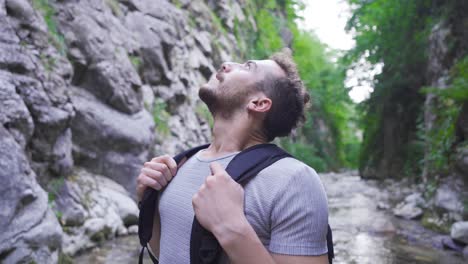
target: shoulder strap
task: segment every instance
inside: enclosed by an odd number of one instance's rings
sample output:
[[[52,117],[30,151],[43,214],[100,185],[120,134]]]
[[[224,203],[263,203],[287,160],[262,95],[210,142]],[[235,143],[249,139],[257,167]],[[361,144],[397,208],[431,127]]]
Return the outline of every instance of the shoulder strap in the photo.
[[[244,185],[251,179],[257,175],[260,171],[269,166],[280,159],[291,156],[290,154],[273,144],[258,144],[242,151],[233,158],[226,168],[226,170],[231,177],[237,182]],[[194,218],[191,234],[190,253],[191,264],[215,264],[222,249],[214,235],[200,225],[195,216]]]
[[[141,202],[139,203],[140,207],[138,228],[138,232],[140,243],[142,247],[140,252],[139,263],[142,264],[142,259],[144,252],[144,248],[147,247],[148,242],[151,241],[154,218],[154,211],[157,207],[158,197],[158,191],[150,188],[147,188],[144,193]],[[175,156],[174,159],[178,165],[186,158],[188,159],[200,150],[208,147],[210,144],[206,144],[188,150],[181,153]],[[150,253],[149,253],[154,263],[157,263]]]

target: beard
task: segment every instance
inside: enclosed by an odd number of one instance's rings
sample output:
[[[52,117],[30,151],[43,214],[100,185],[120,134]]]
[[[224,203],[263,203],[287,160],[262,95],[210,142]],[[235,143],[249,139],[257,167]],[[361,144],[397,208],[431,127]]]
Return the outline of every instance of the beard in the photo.
[[[217,79],[212,76],[207,84],[203,85],[199,90],[199,96],[201,100],[205,103],[213,116],[214,117],[218,115],[225,119],[229,119],[238,111],[242,109],[247,100],[249,94],[248,89],[241,87],[233,87],[228,85],[224,83],[220,83]]]

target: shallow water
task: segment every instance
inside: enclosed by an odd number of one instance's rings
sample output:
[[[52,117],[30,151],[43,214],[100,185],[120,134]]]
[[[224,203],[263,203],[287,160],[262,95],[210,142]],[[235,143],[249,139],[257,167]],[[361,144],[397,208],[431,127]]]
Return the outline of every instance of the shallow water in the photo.
[[[394,217],[391,213],[377,209],[377,202],[386,200],[393,194],[378,188],[374,182],[361,180],[359,176],[354,176],[348,173],[343,174],[323,174],[321,177],[327,192],[330,211],[330,224],[333,230],[336,257],[333,263],[359,263],[394,264],[406,263],[423,264],[449,264],[468,263],[458,253],[441,249],[440,241],[441,235],[421,227],[417,221],[404,220]],[[84,253],[74,258],[74,263],[138,263],[139,245],[137,236],[127,236],[108,241],[100,247]],[[144,263],[151,263],[147,256]]]

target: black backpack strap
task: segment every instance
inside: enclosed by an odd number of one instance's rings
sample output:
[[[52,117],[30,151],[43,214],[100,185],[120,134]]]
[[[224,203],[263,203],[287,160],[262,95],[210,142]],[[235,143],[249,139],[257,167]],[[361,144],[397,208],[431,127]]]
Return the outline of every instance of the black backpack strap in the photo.
[[[231,177],[237,182],[244,185],[251,179],[257,175],[260,171],[281,159],[287,157],[291,157],[290,154],[273,144],[259,144],[246,149],[235,156],[231,161],[226,168],[226,170]],[[195,216],[194,219],[191,234],[190,254],[191,264],[211,264],[216,262],[222,249],[220,245],[213,234],[201,226]]]
[[[151,188],[147,188],[144,193],[141,202],[139,203],[140,207],[138,228],[138,232],[140,243],[142,247],[139,259],[141,264],[145,246],[146,248],[148,243],[151,239],[154,219],[154,211],[157,207],[158,198],[159,192],[156,190]],[[174,159],[178,165],[185,159],[183,158],[189,158],[200,150],[208,147],[211,144],[206,144],[188,150],[181,153],[175,156]],[[155,259],[150,252],[150,256],[155,264],[159,262]]]
[[[329,264],[332,264],[334,256],[334,248],[333,244],[332,231],[330,227],[330,225],[328,225],[327,236],[327,242],[328,256]]]
[[[142,264],[143,264],[143,257],[145,248],[146,248],[148,253],[150,257],[150,258],[154,264],[159,264],[159,262],[157,258],[155,257],[154,256],[150,251],[148,247],[149,246],[143,246],[141,249],[139,256],[139,262],[137,263]]]

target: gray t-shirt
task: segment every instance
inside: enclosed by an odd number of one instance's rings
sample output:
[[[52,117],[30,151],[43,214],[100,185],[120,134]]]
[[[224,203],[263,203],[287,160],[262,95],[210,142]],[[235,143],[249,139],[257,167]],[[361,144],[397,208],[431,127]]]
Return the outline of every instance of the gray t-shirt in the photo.
[[[328,209],[325,191],[317,173],[307,165],[293,158],[283,158],[263,170],[245,186],[245,192],[244,207],[246,218],[257,234],[263,244],[270,252],[289,255],[321,255],[327,253],[326,237],[328,221]],[[178,171],[176,175],[160,196],[159,209],[161,220],[160,264],[181,264],[190,263],[190,238],[194,212],[192,206],[192,197],[198,190],[210,172],[209,164],[214,161],[218,162],[225,168],[232,159],[238,152],[214,159],[204,159],[199,156],[203,150],[189,159]],[[220,263],[227,263],[227,258],[224,253]]]

